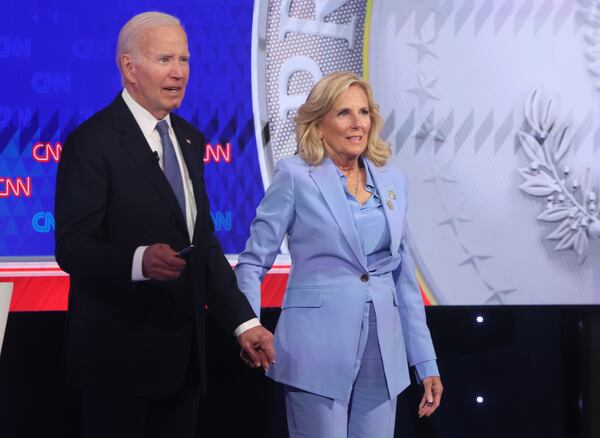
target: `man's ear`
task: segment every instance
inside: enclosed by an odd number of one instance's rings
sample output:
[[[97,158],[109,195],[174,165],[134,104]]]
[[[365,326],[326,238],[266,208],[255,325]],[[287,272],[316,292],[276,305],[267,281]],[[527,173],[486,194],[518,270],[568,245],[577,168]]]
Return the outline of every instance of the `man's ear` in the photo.
[[[121,69],[126,80],[131,83],[136,83],[135,68],[135,63],[133,58],[130,54],[126,53],[121,55],[120,61]]]

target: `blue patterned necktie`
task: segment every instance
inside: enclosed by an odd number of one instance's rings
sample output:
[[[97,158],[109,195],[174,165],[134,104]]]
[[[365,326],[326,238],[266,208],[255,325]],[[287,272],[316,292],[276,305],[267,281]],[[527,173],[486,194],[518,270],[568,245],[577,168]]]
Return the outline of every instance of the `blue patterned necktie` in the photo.
[[[184,215],[186,211],[185,206],[185,197],[182,177],[173,144],[169,135],[169,128],[168,123],[164,120],[157,122],[156,129],[160,135],[163,148],[163,171],[173,190]]]

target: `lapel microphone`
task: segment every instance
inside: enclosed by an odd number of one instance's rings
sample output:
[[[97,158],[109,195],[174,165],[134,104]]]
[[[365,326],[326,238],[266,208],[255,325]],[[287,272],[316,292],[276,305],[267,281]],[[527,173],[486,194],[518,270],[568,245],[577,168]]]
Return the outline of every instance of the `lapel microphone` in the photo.
[[[159,155],[157,151],[154,151],[153,153],[155,162],[158,164],[160,163],[160,160]]]

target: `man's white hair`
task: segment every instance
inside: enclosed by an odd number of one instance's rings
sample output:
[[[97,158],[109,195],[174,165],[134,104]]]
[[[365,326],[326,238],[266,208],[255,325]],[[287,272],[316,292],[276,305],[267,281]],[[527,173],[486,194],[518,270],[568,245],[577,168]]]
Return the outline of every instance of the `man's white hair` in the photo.
[[[116,54],[116,62],[120,72],[122,85],[125,85],[125,78],[121,63],[121,56],[126,53],[135,55],[139,48],[139,38],[143,31],[150,28],[165,26],[178,26],[184,28],[177,17],[161,12],[151,11],[138,14],[131,18],[120,30],[118,38]]]

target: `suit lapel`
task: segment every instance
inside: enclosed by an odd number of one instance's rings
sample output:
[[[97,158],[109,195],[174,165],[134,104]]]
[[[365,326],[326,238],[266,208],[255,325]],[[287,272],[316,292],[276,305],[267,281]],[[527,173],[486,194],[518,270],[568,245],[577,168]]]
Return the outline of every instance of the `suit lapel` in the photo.
[[[320,165],[312,167],[310,173],[312,177],[324,198],[326,203],[350,247],[359,263],[367,271],[366,261],[362,251],[357,231],[347,199],[338,174],[335,169],[333,162],[329,158],[325,158]]]
[[[381,200],[391,238],[390,250],[393,255],[397,251],[400,243],[402,228],[403,198],[399,195],[403,193],[403,188],[395,185],[390,171],[385,168],[379,168],[372,164],[368,159],[364,160],[370,171],[372,178]]]
[[[170,211],[177,217],[177,221],[187,233],[187,229],[184,217],[179,206],[177,199],[171,187],[162,170],[158,164],[155,157],[135,119],[129,110],[119,93],[119,95],[113,103],[114,125],[115,129],[121,133],[120,142],[123,147],[137,164],[141,174],[148,180],[149,184],[158,194],[165,203]]]

